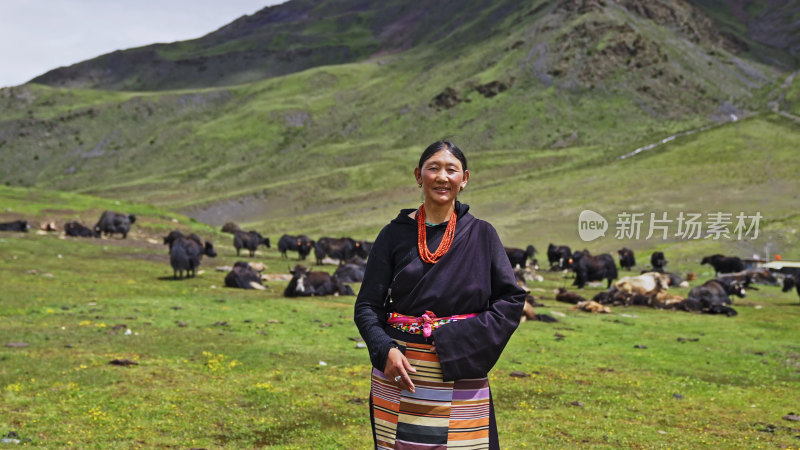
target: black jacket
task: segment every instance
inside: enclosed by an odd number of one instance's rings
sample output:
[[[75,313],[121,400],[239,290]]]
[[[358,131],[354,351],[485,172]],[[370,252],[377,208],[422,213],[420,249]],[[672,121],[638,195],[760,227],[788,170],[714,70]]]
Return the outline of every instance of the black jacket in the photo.
[[[432,337],[440,360],[444,380],[485,377],[495,363],[519,323],[526,294],[516,283],[513,271],[500,239],[492,226],[468,213],[469,206],[456,202],[457,220],[455,236],[451,248],[435,265],[422,262],[417,251],[417,223],[408,216],[414,209],[405,209],[380,232],[371,250],[363,281],[355,306],[354,319],[368,347],[373,367],[383,371],[389,350],[395,345],[394,339],[416,342],[426,342],[422,336],[403,333],[386,324],[387,313],[394,312],[418,317],[430,309],[439,317],[478,312],[476,317],[447,324],[434,330]],[[441,241],[446,223],[426,228],[427,242],[430,251],[434,252]]]

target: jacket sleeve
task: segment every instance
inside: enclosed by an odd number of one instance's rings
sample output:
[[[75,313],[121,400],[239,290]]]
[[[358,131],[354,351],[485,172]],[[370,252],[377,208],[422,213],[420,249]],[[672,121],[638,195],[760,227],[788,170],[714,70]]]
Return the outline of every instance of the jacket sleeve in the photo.
[[[440,362],[444,381],[460,379],[485,377],[498,360],[504,348],[519,324],[527,293],[517,285],[513,270],[498,235],[493,227],[489,226],[486,234],[489,241],[489,250],[491,261],[491,292],[488,309],[480,313],[475,317],[452,323],[434,330],[433,336]]]
[[[363,280],[354,306],[354,320],[367,346],[373,367],[381,371],[384,370],[389,349],[398,346],[394,341],[384,330],[386,322],[386,312],[384,304],[393,273],[392,248],[387,225],[377,237],[371,249]]]

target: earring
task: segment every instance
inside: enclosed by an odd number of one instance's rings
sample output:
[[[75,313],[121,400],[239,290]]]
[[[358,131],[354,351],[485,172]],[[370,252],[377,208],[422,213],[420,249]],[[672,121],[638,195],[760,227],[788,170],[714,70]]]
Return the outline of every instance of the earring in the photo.
[[[418,187],[421,188],[422,186],[421,182],[420,184],[419,182]]]

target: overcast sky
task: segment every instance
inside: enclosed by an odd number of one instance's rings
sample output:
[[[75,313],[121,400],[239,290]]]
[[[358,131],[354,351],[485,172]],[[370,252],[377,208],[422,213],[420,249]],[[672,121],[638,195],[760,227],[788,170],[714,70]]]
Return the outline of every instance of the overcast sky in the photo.
[[[113,51],[156,43],[171,42],[199,37],[217,29],[241,16],[251,14],[267,6],[286,2],[284,0],[0,0],[0,87],[20,85],[54,68],[66,66]]]

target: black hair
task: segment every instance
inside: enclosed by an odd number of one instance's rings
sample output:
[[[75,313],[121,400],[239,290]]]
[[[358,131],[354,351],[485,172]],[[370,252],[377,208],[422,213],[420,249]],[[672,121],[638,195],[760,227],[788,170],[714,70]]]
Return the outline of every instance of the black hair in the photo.
[[[467,160],[463,153],[456,145],[449,141],[445,140],[440,140],[429,145],[423,152],[419,161],[418,168],[421,169],[425,161],[435,154],[442,150],[446,150],[448,151],[461,162],[463,171],[467,171]]]

